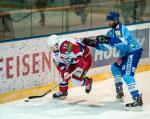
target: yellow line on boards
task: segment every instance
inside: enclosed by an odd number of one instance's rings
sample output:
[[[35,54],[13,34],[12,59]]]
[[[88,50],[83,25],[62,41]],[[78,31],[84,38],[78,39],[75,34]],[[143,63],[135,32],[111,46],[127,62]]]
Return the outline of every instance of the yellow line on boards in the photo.
[[[28,97],[29,96],[35,95],[39,95],[43,94],[53,86],[55,85],[55,83],[51,83],[51,84],[45,86],[41,86],[29,89],[19,90],[21,91],[15,91],[3,94],[0,94],[0,104],[1,104],[17,100]],[[105,80],[109,78],[112,78],[112,76],[111,72],[104,72],[106,73],[99,74],[92,76],[91,76],[94,80],[95,81],[100,81]],[[149,71],[150,69],[150,64],[148,65],[142,65],[138,66],[137,71],[135,72],[140,72]],[[69,87],[72,87],[72,85],[73,84],[69,83]],[[58,90],[58,88],[54,90],[54,91]]]
[[[95,81],[99,81],[103,80],[114,77],[112,76],[111,72],[103,72],[105,73],[94,75],[95,76],[91,76],[94,80]],[[149,71],[150,69],[150,64],[148,65],[139,65],[136,71],[136,73],[147,71]]]

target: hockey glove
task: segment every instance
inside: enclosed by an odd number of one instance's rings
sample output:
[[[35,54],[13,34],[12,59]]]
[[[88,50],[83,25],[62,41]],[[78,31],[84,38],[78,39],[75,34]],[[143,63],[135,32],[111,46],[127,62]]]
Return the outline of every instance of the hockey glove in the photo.
[[[96,37],[96,41],[101,44],[105,43],[103,44],[109,44],[109,42],[110,38],[106,36],[102,35]]]
[[[88,46],[95,47],[95,43],[97,43],[95,41],[89,38],[84,38],[82,42],[86,45]]]

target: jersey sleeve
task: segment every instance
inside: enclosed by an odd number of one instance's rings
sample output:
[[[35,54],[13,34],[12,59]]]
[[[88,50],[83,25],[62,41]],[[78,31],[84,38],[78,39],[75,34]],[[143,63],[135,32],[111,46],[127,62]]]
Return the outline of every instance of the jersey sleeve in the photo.
[[[75,42],[74,43],[69,41],[66,41],[61,45],[60,50],[61,54],[68,55],[71,57],[69,58],[75,58],[79,56],[83,56],[82,55],[84,51],[83,46],[81,43]]]
[[[115,46],[115,44],[127,45],[128,43],[127,44],[127,39],[129,35],[129,32],[127,28],[123,25],[122,25],[120,29],[114,32],[112,29],[107,32],[106,36],[112,38],[110,40],[110,44],[111,46]]]
[[[78,56],[82,56],[83,52],[83,48],[82,44],[76,43],[78,44],[72,44],[71,48],[71,52],[77,56],[78,58]]]
[[[129,31],[126,26],[122,26],[122,36],[125,41],[127,41],[128,38],[130,34]]]

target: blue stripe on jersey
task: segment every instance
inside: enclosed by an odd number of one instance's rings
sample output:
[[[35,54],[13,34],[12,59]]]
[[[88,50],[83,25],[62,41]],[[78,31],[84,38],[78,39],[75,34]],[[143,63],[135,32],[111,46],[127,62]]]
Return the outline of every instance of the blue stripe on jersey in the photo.
[[[126,69],[126,73],[124,74],[129,75],[130,75],[132,70],[132,67],[133,55],[129,55],[128,59],[127,60]]]
[[[84,48],[83,50],[84,47],[81,43],[77,42],[77,43],[80,48],[80,52],[83,52]]]

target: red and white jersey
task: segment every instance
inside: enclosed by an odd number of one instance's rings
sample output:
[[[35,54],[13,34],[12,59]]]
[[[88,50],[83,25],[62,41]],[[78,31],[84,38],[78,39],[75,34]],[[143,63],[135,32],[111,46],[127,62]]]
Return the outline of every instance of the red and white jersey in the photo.
[[[75,60],[73,60],[80,56],[83,56],[83,54],[85,50],[84,46],[85,47],[87,47],[83,45],[80,40],[77,40],[69,38],[65,38],[63,39],[59,42],[59,51],[57,52],[52,51],[52,53],[51,51],[52,57],[56,65],[56,66],[61,65],[62,69],[64,67],[69,67],[70,64],[75,64],[78,62]]]

